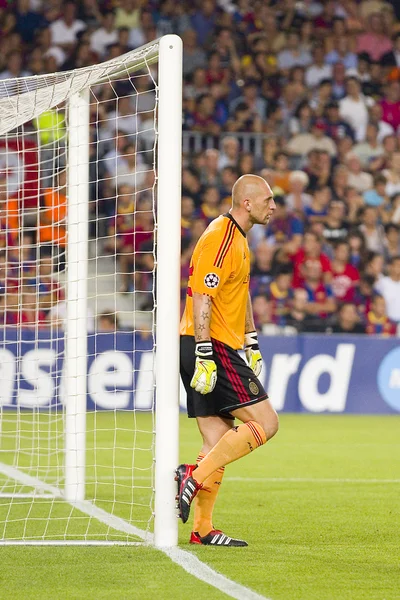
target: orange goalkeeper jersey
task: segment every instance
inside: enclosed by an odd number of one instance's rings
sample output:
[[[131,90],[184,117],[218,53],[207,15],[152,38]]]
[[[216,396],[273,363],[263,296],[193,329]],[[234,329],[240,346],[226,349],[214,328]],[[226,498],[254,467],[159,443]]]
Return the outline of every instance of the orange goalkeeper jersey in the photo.
[[[211,337],[220,341],[235,349],[243,348],[244,341],[245,319],[249,287],[250,271],[250,253],[245,233],[229,213],[212,221],[197,243],[191,259],[185,309],[181,322],[180,335],[194,335],[193,306],[193,293],[206,294],[212,298],[212,312],[210,326]]]

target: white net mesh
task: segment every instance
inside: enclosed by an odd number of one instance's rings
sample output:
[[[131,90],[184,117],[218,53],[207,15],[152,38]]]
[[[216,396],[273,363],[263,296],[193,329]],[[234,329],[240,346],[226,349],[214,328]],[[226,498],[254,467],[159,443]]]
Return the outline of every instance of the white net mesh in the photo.
[[[157,62],[158,44],[153,44],[100,65],[65,73],[1,82],[0,93],[0,528],[0,540],[133,540],[132,532],[122,531],[90,514],[89,503],[146,531],[151,528],[153,509],[154,430],[154,312],[155,300],[154,253],[156,161]],[[89,204],[87,354],[79,358],[87,363],[86,506],[76,507],[64,501],[65,467],[65,375],[64,346],[67,313],[68,243],[67,225],[69,161],[69,98],[88,87],[90,92]]]

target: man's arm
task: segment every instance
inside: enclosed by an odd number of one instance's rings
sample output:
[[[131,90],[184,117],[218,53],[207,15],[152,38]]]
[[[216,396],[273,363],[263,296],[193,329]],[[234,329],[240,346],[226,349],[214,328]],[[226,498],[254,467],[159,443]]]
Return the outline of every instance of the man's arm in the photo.
[[[246,308],[245,325],[245,334],[253,332],[255,332],[256,329],[254,321],[252,306],[251,298],[250,293],[248,295]]]
[[[249,292],[246,306],[245,327],[245,352],[247,363],[257,377],[260,373],[262,368],[262,357],[259,348],[257,332],[254,321],[251,298],[250,294]]]
[[[212,310],[212,300],[210,296],[194,292],[193,295],[193,307],[194,329],[196,343],[204,341],[211,341],[210,330],[210,325]]]
[[[212,310],[212,299],[209,295],[193,292],[193,307],[194,329],[196,348],[195,353],[196,357],[195,370],[193,377],[190,384],[196,391],[202,394],[208,394],[214,389],[217,377],[217,368],[215,363],[210,333],[210,325]]]

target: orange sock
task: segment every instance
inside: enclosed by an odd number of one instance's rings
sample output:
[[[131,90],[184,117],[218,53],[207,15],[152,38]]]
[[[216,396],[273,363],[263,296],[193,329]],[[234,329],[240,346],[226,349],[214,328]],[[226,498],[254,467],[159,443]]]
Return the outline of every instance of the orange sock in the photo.
[[[201,462],[193,474],[194,479],[199,483],[204,483],[210,475],[222,467],[248,454],[266,442],[266,436],[262,427],[256,421],[249,421],[231,429],[225,434]]]
[[[223,477],[224,471],[224,467],[221,467],[211,474],[203,483],[203,488],[198,492],[194,502],[194,514],[193,531],[198,532],[201,537],[203,537],[209,533],[213,528],[212,516],[214,507]],[[200,452],[196,462],[198,464],[207,456]]]

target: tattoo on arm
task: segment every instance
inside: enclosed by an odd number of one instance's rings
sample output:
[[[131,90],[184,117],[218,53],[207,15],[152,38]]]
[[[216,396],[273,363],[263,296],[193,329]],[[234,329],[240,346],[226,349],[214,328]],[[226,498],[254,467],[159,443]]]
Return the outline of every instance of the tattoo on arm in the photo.
[[[210,325],[212,309],[212,301],[211,297],[201,294],[194,293],[193,298],[193,305],[194,327],[195,338],[196,342],[210,340]]]

